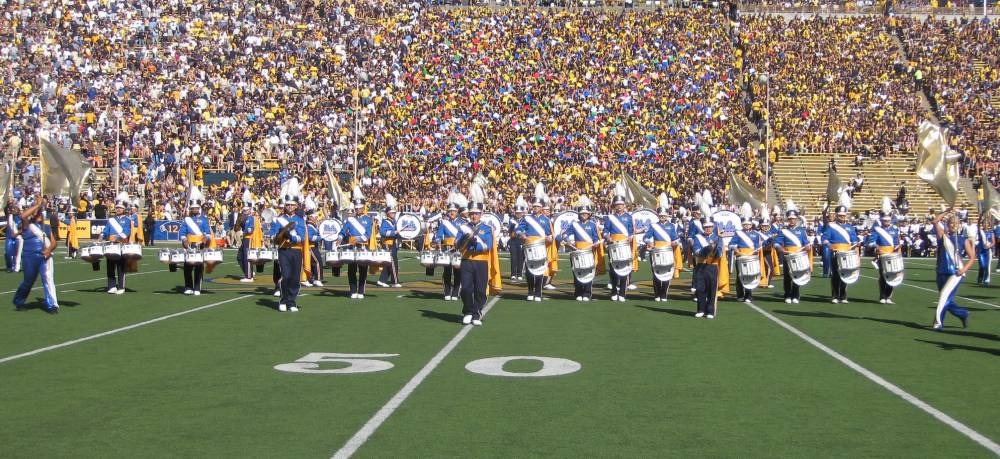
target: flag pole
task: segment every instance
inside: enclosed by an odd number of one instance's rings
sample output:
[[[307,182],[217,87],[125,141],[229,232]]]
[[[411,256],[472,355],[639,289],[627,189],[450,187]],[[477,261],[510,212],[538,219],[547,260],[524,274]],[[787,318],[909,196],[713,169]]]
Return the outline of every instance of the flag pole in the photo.
[[[116,199],[119,194],[120,188],[120,139],[121,127],[122,121],[120,117],[116,121],[116,155],[113,173],[114,177],[114,195]]]

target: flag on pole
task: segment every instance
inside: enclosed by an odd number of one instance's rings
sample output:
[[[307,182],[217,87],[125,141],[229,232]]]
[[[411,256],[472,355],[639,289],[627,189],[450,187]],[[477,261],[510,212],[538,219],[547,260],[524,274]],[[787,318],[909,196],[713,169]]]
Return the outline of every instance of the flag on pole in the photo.
[[[326,167],[328,183],[328,190],[331,202],[337,205],[340,210],[347,209],[351,205],[351,201],[344,191],[340,187],[339,182],[329,162],[327,162]]]
[[[946,140],[941,132],[941,128],[927,121],[923,121],[918,128],[918,138],[919,146],[916,167],[917,175],[937,191],[950,207],[954,206],[958,195],[959,173],[958,159],[960,155],[950,150]]]
[[[765,196],[763,192],[754,188],[744,179],[732,173],[729,180],[729,191],[730,203],[738,207],[742,207],[744,203],[749,203],[752,208],[759,208],[765,205]]]
[[[828,171],[828,184],[826,194],[826,198],[827,202],[838,202],[842,194],[846,189],[846,188],[836,171],[831,170]]]
[[[996,219],[1000,219],[1000,193],[997,189],[993,187],[987,176],[983,175],[981,179],[984,197],[983,201],[984,207],[984,213],[990,213]]]
[[[80,154],[69,149],[60,147],[50,142],[48,138],[40,137],[41,146],[40,150],[42,195],[56,196],[68,193],[72,202],[78,202],[81,189],[84,182],[91,169],[90,165]]]
[[[622,173],[621,183],[624,187],[626,200],[631,203],[639,203],[644,207],[650,209],[655,209],[657,204],[656,198],[652,193],[647,190],[627,173]]]

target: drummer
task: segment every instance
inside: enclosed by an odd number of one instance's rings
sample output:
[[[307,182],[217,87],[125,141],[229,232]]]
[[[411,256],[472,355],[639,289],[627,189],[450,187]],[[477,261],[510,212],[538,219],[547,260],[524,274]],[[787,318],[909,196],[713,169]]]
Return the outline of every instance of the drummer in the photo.
[[[670,209],[661,205],[657,210],[659,221],[654,223],[650,226],[650,230],[645,233],[644,241],[648,250],[661,249],[667,249],[672,251],[678,244],[678,237],[675,227],[670,221]],[[658,302],[663,301],[667,301],[670,282],[672,275],[665,281],[660,281],[655,275],[653,278],[654,301]],[[675,258],[675,264],[681,261]]]
[[[511,281],[524,281],[524,269],[525,265],[523,247],[523,240],[515,236],[519,224],[527,210],[527,203],[522,196],[518,196],[514,209],[514,218],[510,220],[508,228],[508,233],[510,237],[508,244],[508,249],[510,253]]]
[[[737,257],[746,257],[750,256],[760,258],[761,249],[764,243],[764,238],[759,231],[753,231],[753,220],[749,217],[745,216],[741,218],[742,230],[736,232],[734,236],[729,243],[729,247],[734,249]],[[736,263],[737,287],[737,295],[736,300],[748,303],[752,302],[752,295],[753,289],[745,288],[741,280],[740,263]]]
[[[573,250],[590,250],[596,253],[600,239],[597,224],[590,220],[593,212],[591,201],[585,196],[581,196],[578,200],[577,212],[579,221],[566,226],[556,240],[561,244],[572,244]],[[574,296],[577,301],[587,302],[592,300],[593,277],[589,282],[581,282],[573,270],[574,284]]]
[[[133,230],[131,220],[126,213],[129,203],[128,194],[123,191],[116,197],[115,208],[116,215],[108,219],[103,232],[97,242],[106,241],[116,244],[127,243]],[[108,294],[125,294],[125,280],[126,262],[123,257],[116,260],[107,259]]]
[[[442,251],[447,251],[452,249],[459,234],[459,229],[465,222],[458,214],[460,210],[458,204],[450,200],[447,204],[447,215],[441,218],[437,231],[432,241]],[[443,283],[445,301],[458,301],[460,289],[460,276],[458,270],[449,265],[443,267],[443,275],[442,279]]]
[[[211,229],[207,218],[201,214],[201,206],[204,200],[203,195],[197,187],[192,187],[188,202],[189,216],[185,218],[179,232],[180,241],[185,249],[199,251],[212,246]],[[183,293],[187,295],[201,295],[204,272],[204,264],[194,264],[184,263],[183,270],[185,289]]]
[[[255,214],[253,201],[248,192],[244,196],[242,215],[239,221],[242,224],[238,225],[243,232],[241,244],[238,251],[237,258],[238,262],[243,273],[243,277],[239,281],[246,283],[253,282],[255,273],[254,262],[249,260],[248,256],[250,249],[260,249],[262,246],[262,231],[259,218]]]
[[[613,213],[606,216],[604,224],[604,237],[609,246],[614,243],[619,242],[631,242],[633,237],[633,222],[630,214],[625,212],[625,198],[617,194],[612,200]],[[611,301],[617,301],[624,302],[627,288],[631,275],[619,276],[613,268],[609,272],[612,286],[611,293]],[[636,255],[632,253],[633,260]]]
[[[780,272],[780,261],[778,261],[777,251],[774,246],[775,239],[780,234],[772,224],[765,212],[760,223],[760,229],[758,232],[763,238],[763,243],[762,250],[764,257],[764,263],[762,266],[762,288],[775,288],[771,282],[775,276]]]
[[[543,213],[544,201],[540,198],[536,197],[532,203],[531,214],[525,216],[518,225],[517,230],[517,235],[525,241],[524,245],[526,247],[534,243],[541,242],[547,244],[553,240],[551,232],[552,227],[550,221]],[[527,301],[533,301],[540,302],[542,299],[542,292],[545,276],[531,274],[530,269],[526,271],[527,279]]]
[[[840,263],[838,257],[838,252],[856,250],[856,245],[860,239],[854,226],[848,223],[848,207],[839,204],[836,208],[836,221],[828,223],[822,236],[823,245],[829,245],[831,252],[831,273],[832,303],[848,303],[847,294],[847,284],[842,278],[840,271]]]
[[[353,204],[355,215],[347,218],[341,230],[342,243],[349,246],[356,251],[363,250],[369,250],[370,241],[373,236],[374,223],[371,217],[364,214],[365,202],[364,197],[355,197]],[[359,264],[356,259],[348,264],[348,279],[352,299],[364,299],[368,270],[367,266]]]
[[[789,209],[786,213],[787,227],[779,230],[773,242],[774,247],[782,261],[782,269],[784,276],[783,282],[784,286],[784,302],[798,304],[801,297],[799,286],[792,281],[792,273],[789,269],[787,254],[810,250],[813,248],[808,243],[806,231],[802,226],[798,211]],[[813,266],[809,266],[810,271]]]
[[[317,213],[318,206],[312,197],[307,197],[304,203],[304,211],[306,223],[306,231],[308,236],[310,257],[311,270],[308,277],[304,279],[303,285],[308,287],[310,286],[323,287],[323,266],[320,252],[320,248],[322,241],[319,231],[319,221]]]
[[[271,225],[270,236],[271,243],[278,247],[278,255],[274,270],[277,287],[276,294],[279,298],[278,311],[283,312],[298,312],[297,298],[299,293],[306,242],[305,237],[305,222],[298,212],[299,207],[303,200],[297,178],[293,177],[284,183],[279,193],[280,201],[283,207],[283,213],[275,218]]]
[[[390,252],[391,262],[388,267],[383,268],[377,285],[381,287],[387,287],[400,288],[398,272],[399,272],[398,252],[401,239],[397,229],[397,211],[395,198],[391,195],[387,193],[386,198],[386,204],[385,219],[382,221],[379,229],[380,241],[386,250]]]
[[[704,234],[696,234],[692,240],[692,252],[696,262],[693,274],[693,282],[697,304],[697,311],[694,317],[714,319],[716,313],[716,307],[718,291],[719,263],[722,257],[723,243],[718,233],[714,231],[714,223],[711,218],[706,218],[701,222]]]
[[[879,302],[882,304],[894,304],[891,298],[894,288],[886,282],[885,275],[881,261],[881,256],[899,252],[901,248],[901,241],[899,229],[892,222],[892,218],[891,214],[884,211],[880,213],[880,223],[873,226],[870,234],[867,239],[867,245],[875,247],[877,252],[876,261],[879,272],[879,288],[880,298]]]

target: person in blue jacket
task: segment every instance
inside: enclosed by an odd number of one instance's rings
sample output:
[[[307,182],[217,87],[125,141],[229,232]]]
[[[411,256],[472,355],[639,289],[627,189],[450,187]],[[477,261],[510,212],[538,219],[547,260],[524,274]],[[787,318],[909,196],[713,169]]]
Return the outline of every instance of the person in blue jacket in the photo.
[[[16,310],[21,311],[25,310],[28,295],[32,289],[36,279],[40,276],[42,281],[45,309],[49,314],[58,314],[59,308],[54,280],[54,263],[51,255],[57,246],[52,229],[45,221],[43,209],[47,206],[47,201],[39,197],[36,204],[23,211],[20,216],[23,225],[21,229],[23,240],[21,258],[22,264],[23,280],[16,291],[13,300]]]

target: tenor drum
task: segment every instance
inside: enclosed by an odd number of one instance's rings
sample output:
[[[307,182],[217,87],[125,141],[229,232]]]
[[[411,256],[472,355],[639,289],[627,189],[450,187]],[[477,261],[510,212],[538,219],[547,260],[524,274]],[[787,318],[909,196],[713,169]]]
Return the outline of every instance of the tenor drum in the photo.
[[[392,262],[391,252],[385,251],[377,251],[373,253],[374,264],[380,265],[384,265],[389,266]]]
[[[811,278],[811,268],[809,261],[808,254],[804,251],[798,251],[800,252],[787,253],[786,258],[792,279],[795,284],[801,286],[807,285]]]
[[[343,250],[339,252],[339,259],[342,264],[350,264],[355,262],[357,254],[352,250]]]
[[[457,252],[455,252],[451,254],[451,266],[456,269],[461,267],[462,257],[461,253]]]
[[[103,251],[104,257],[110,260],[118,260],[122,258],[122,246],[119,244],[109,244],[105,246]]]
[[[86,262],[91,263],[98,261],[103,257],[103,250],[101,246],[90,246],[81,248],[80,255],[81,260]]]
[[[530,273],[535,276],[544,275],[547,268],[548,258],[546,246],[544,241],[537,241],[524,246],[525,258],[527,268]]]
[[[325,265],[329,267],[339,267],[342,263],[340,257],[340,252],[336,250],[332,250],[325,253]]]
[[[425,251],[420,253],[420,258],[419,256],[420,263],[423,267],[427,268],[435,266],[435,256],[434,252],[430,251]]]
[[[737,257],[736,261],[739,272],[739,280],[745,289],[754,289],[760,284],[761,272],[760,258],[757,256],[748,255]]]
[[[883,254],[879,256],[883,276],[887,284],[892,287],[897,287],[903,281],[904,275],[904,261],[901,253],[897,252],[892,252],[894,253]]]
[[[373,252],[367,250],[364,250],[356,252],[355,262],[361,265],[368,265],[373,264],[374,260]]]
[[[593,281],[596,267],[596,262],[594,252],[588,248],[584,250],[577,250],[570,253],[570,258],[572,267],[574,274],[580,282],[587,283]]]
[[[121,249],[122,255],[125,258],[129,260],[140,260],[142,257],[142,246],[138,244],[124,244]]]
[[[176,249],[171,251],[170,258],[171,264],[184,264],[186,256],[185,251]]]
[[[158,253],[158,259],[161,263],[166,264],[171,264],[171,251],[168,249],[161,249]]]
[[[247,260],[251,262],[257,262],[259,259],[259,249],[248,249],[247,254]]]
[[[222,250],[218,249],[205,249],[203,255],[204,263],[207,264],[214,265],[219,264],[223,262],[223,254]]]
[[[185,264],[194,265],[200,265],[204,264],[204,255],[200,250],[192,249],[186,252],[185,257]]]
[[[446,267],[451,266],[451,260],[450,256],[447,252],[439,252],[435,254],[434,265],[439,266]]]
[[[654,277],[661,282],[672,280],[675,264],[673,249],[669,247],[663,247],[654,249],[650,252],[650,259],[653,270]]]
[[[842,281],[849,285],[855,283],[860,277],[860,257],[857,251],[851,250],[836,251],[836,257],[838,264],[838,273]]]

